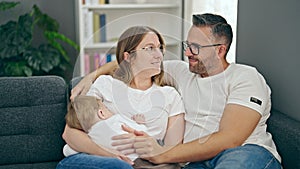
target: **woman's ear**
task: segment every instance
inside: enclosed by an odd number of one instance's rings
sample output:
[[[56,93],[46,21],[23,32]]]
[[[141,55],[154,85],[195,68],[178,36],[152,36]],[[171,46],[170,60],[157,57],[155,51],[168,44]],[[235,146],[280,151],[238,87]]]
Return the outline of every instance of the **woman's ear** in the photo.
[[[129,60],[130,56],[129,52],[124,52],[123,55],[124,60],[128,62],[130,62],[130,58]]]

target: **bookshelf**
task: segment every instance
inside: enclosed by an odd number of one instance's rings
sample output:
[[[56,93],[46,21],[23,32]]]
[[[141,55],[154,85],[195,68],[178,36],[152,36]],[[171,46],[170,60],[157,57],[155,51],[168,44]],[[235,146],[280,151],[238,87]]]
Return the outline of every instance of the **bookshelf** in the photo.
[[[144,25],[152,27],[159,31],[163,36],[166,42],[167,50],[164,59],[181,59],[182,55],[181,46],[181,42],[183,38],[182,14],[183,12],[183,0],[163,0],[165,1],[157,0],[110,0],[105,3],[101,0],[76,0],[76,24],[77,40],[80,46],[80,51],[75,68],[78,75],[83,76],[96,69],[97,65],[100,66],[105,62],[95,63],[102,59],[107,55],[110,57],[108,61],[115,59],[115,49],[118,37],[129,27],[139,25]]]

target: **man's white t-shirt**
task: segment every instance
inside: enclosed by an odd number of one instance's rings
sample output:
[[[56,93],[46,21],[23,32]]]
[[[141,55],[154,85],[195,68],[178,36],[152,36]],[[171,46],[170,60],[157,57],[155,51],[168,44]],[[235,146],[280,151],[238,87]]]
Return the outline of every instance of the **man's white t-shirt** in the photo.
[[[176,88],[182,96],[186,112],[185,116],[186,124],[184,142],[189,142],[194,140],[211,134],[219,130],[219,123],[226,105],[232,103],[245,106],[255,110],[262,116],[255,130],[243,144],[254,144],[262,146],[269,150],[280,162],[282,160],[278,154],[270,133],[266,132],[266,121],[270,115],[271,102],[270,98],[271,92],[262,75],[254,68],[249,66],[238,64],[230,64],[226,70],[219,74],[203,78],[197,74],[190,72],[188,63],[186,62],[173,60],[171,61],[164,61],[165,77],[165,81]]]

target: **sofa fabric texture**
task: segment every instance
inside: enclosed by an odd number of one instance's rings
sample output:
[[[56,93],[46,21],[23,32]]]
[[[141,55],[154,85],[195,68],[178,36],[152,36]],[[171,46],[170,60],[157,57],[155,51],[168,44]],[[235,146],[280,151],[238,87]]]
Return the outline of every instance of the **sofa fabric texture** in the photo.
[[[27,77],[5,78],[0,78],[0,157],[0,168],[31,168],[55,168],[57,162],[63,158],[62,149],[63,145],[65,144],[61,136],[64,128],[65,122],[64,118],[66,111],[66,83],[62,78],[54,76],[48,76],[46,77],[40,76],[38,77]]]
[[[271,112],[271,115],[268,121],[268,131],[272,134],[274,142],[276,143],[277,149],[277,150],[281,156],[282,160],[283,169],[300,169],[300,122],[293,119],[282,113],[278,111],[273,109]]]

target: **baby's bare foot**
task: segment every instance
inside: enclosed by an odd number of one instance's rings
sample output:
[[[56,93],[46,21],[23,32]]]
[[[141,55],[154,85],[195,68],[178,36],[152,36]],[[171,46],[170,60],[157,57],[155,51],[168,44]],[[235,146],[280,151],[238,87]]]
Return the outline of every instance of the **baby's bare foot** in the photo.
[[[136,121],[138,124],[145,124],[145,120],[146,122],[145,117],[143,114],[136,114],[132,116],[132,120]]]

